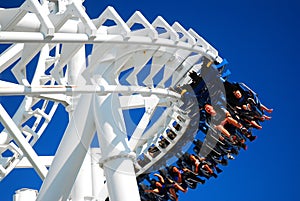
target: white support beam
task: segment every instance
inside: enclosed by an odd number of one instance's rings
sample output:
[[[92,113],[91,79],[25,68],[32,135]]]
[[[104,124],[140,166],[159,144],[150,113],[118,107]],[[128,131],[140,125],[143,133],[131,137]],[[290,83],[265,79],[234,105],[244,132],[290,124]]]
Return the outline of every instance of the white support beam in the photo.
[[[30,85],[29,84],[26,77],[26,66],[38,53],[45,45],[46,44],[36,43],[32,43],[28,44],[29,43],[25,44],[22,52],[22,56],[20,61],[17,64],[12,70],[12,71],[19,83],[22,83],[26,85]]]
[[[90,38],[94,38],[97,32],[97,28],[96,27],[88,16],[86,12],[84,10],[81,4],[77,2],[70,3],[72,4],[67,5],[67,8],[66,13],[70,13],[75,16],[80,18],[81,22],[82,22],[84,27],[85,27],[85,32]]]
[[[172,27],[177,33],[182,35],[179,40],[184,41],[182,42],[186,42],[192,45],[195,45],[196,43],[196,39],[186,30],[182,27],[182,25],[177,22],[175,22],[172,26]]]
[[[54,158],[54,156],[38,156],[39,158],[39,160],[44,166],[49,167],[50,167]],[[16,165],[16,168],[31,168],[33,167],[31,163],[30,162],[27,157],[23,157],[21,161]]]
[[[84,10],[80,2],[74,2],[73,0],[73,2],[65,6],[64,4],[66,10],[63,12],[56,13],[54,14],[50,14],[49,17],[54,25],[55,27],[55,31],[58,32],[68,21],[73,20],[80,19],[81,21],[81,25],[83,26],[83,32],[80,33],[85,33],[91,38],[93,38],[97,32],[97,29],[90,18],[88,16]],[[80,23],[76,23],[78,24],[74,26],[78,29],[78,26]],[[63,2],[59,2],[60,5]]]
[[[27,11],[19,8],[9,9],[2,11],[2,17],[5,17],[6,20],[1,22],[1,30],[10,31],[14,28],[17,24],[27,13]]]
[[[201,53],[196,55],[190,56],[181,64],[180,68],[176,69],[177,70],[172,73],[172,86],[176,86],[176,85],[182,78],[182,74],[186,74],[194,65],[198,65],[197,64],[202,57]],[[170,76],[169,74],[168,76]]]
[[[149,61],[149,58],[147,59],[141,59],[138,57],[142,57],[146,56],[149,57],[149,55],[159,47],[132,45],[131,45],[128,47],[127,47],[123,45],[121,48],[124,53],[120,52],[116,60],[115,65],[116,71],[119,73],[123,71],[127,70],[133,67],[134,67],[133,71],[130,73],[136,75],[139,71],[141,69],[136,69],[140,66],[142,66],[143,62],[145,65],[145,61],[143,60]],[[134,75],[129,75],[128,74],[127,79],[129,79],[129,76],[133,76]],[[139,59],[143,61],[137,61],[135,60],[140,60]],[[137,55],[137,52],[139,52],[139,55]]]
[[[146,35],[150,37],[154,40],[155,40],[158,38],[158,34],[154,27],[150,24],[150,22],[140,13],[142,12],[136,11],[128,20],[126,23],[128,26],[130,28],[134,26],[134,24],[140,24],[144,26],[144,29],[135,30],[131,32],[131,35],[140,35],[144,36]]]
[[[42,33],[36,32],[6,32],[0,31],[0,43],[31,43],[35,42],[40,43],[52,43],[56,44],[59,43],[74,43],[95,44],[99,43],[104,44],[116,44],[116,43],[145,45],[154,46],[160,46],[178,48],[195,52],[196,53],[201,53],[210,57],[206,52],[203,47],[197,46],[193,46],[187,43],[183,42],[174,41],[169,39],[163,38],[159,38],[154,41],[150,37],[134,36],[129,37],[125,40],[121,35],[113,34],[108,35],[102,34],[97,34],[95,39],[90,39],[86,34],[76,33],[78,34],[72,33],[55,33],[52,39],[46,39]]]
[[[137,146],[141,146],[145,143],[146,139],[153,139],[153,136],[155,136],[159,130],[166,127],[165,118],[166,120],[170,112],[172,112],[172,108],[170,107],[168,107],[158,119],[156,123],[151,127],[143,134],[144,142],[142,141],[139,142]]]
[[[127,38],[129,33],[130,33],[130,29],[127,25],[112,6],[108,6],[95,21],[94,21],[97,28],[99,29],[107,20],[111,20],[115,22],[116,25],[108,27],[107,29],[107,33],[111,34],[115,34],[117,33],[122,35],[122,38]]]
[[[46,65],[46,60],[49,56],[49,50],[50,52],[49,45],[48,46],[47,44],[43,46],[40,52],[39,57],[35,71],[34,75],[31,82],[31,85],[40,85],[41,83],[41,79],[44,75],[45,77]]]
[[[131,137],[129,143],[129,147],[132,149],[130,150],[135,150],[139,142],[144,140],[142,137],[142,135],[147,127],[154,113],[159,102],[159,98],[156,96],[152,95],[147,99],[145,99],[145,108],[146,110],[143,116],[139,122]]]
[[[191,53],[190,51],[180,49],[176,51],[173,56],[173,59],[168,61],[165,65],[164,73],[162,79],[158,84],[159,87],[165,87],[164,84],[172,75],[172,79],[174,76],[174,72],[176,72],[176,70],[180,68],[181,64],[186,60]],[[184,75],[183,73],[181,76]],[[173,85],[172,85],[170,86],[175,86]]]
[[[136,108],[144,108],[145,106],[145,97],[144,97],[139,94],[134,94],[136,95],[125,96],[121,96],[119,97],[120,103],[122,110],[126,110]]]
[[[134,71],[127,77],[127,81],[132,85],[134,86],[139,85],[138,81],[137,76],[139,73],[141,71],[148,66],[147,65],[147,64],[152,57],[156,50],[154,49],[146,49],[143,51],[138,51],[133,54],[132,59],[132,64],[134,67]]]
[[[151,97],[143,96],[140,94],[136,94],[132,95],[127,95],[119,96],[120,103],[122,110],[134,109],[139,108],[143,108],[146,106],[146,102],[148,102],[149,98],[151,101]],[[158,102],[157,106],[164,107],[169,107],[171,104],[172,99],[162,98],[163,97],[159,98],[159,102]]]
[[[69,198],[70,193],[79,171],[82,163],[88,151],[93,137],[95,133],[94,121],[92,117],[91,113],[93,113],[91,106],[92,95],[82,95],[74,112],[72,113],[70,121],[68,126],[57,150],[56,154],[48,174],[44,182],[43,183],[38,196],[37,201],[43,201],[66,200]],[[63,181],[63,185],[61,185]]]
[[[135,86],[121,86],[117,85],[101,86],[86,85],[82,87],[78,86],[51,85],[41,86],[28,86],[13,84],[9,85],[9,82],[0,82],[1,83],[6,83],[5,87],[0,86],[0,96],[15,95],[24,95],[33,96],[37,95],[42,96],[48,94],[64,94],[68,95],[83,94],[89,94],[94,93],[104,95],[111,93],[116,93],[127,94],[127,95],[136,93],[146,95],[144,96],[149,96],[153,94],[163,97],[167,97],[176,99],[180,99],[181,95],[171,90],[160,88],[154,88]]]
[[[179,36],[175,30],[160,16],[158,16],[151,25],[155,28],[164,28],[166,32],[158,35],[158,37],[160,37],[170,39],[176,42],[180,41],[179,40]]]
[[[109,199],[112,201],[140,201],[139,191],[137,184],[133,161],[135,157],[128,146],[128,142],[124,119],[120,106],[118,98],[115,95],[111,94],[106,96],[94,96],[93,107],[93,113],[98,135],[98,140],[100,144],[101,152],[105,157],[102,158],[100,162],[102,164],[105,175],[107,179],[107,184],[109,195]],[[124,193],[124,192],[130,188],[130,193]]]
[[[165,66],[167,62],[173,58],[175,53],[177,50],[176,48],[164,47],[160,47],[155,53],[152,58],[152,61],[150,71],[148,76],[144,79],[143,83],[147,86],[153,86],[154,80],[153,82],[153,77]]]
[[[41,178],[43,180],[45,179],[48,171],[46,167],[41,163],[36,153],[29,143],[27,141],[20,130],[3,107],[1,103],[0,105],[0,120],[5,127],[9,132],[9,133],[13,138],[30,162],[38,174]]]
[[[42,6],[39,2],[38,0],[26,0],[22,6],[21,5],[21,9],[23,9],[27,11],[35,13],[41,24],[40,31],[44,34],[46,38],[51,38],[53,35],[55,31],[54,25],[52,23],[48,16],[49,12],[48,10],[43,7]]]
[[[205,53],[209,56],[207,57],[215,60],[220,63],[222,62],[222,58],[218,56],[218,51],[213,47],[204,39],[196,32],[192,29],[189,29],[188,31],[196,40],[196,44],[199,46],[204,48],[205,49]]]
[[[23,43],[17,43],[19,44],[14,44],[12,45],[7,49],[0,55],[0,73],[4,71],[6,69],[12,64],[20,58],[22,54],[22,52],[24,45]]]
[[[64,78],[64,75],[62,75],[62,71],[65,66],[69,62],[70,62],[73,57],[73,56],[77,54],[79,50],[83,48],[83,44],[63,44],[62,46],[62,50],[59,61],[57,63],[54,67],[51,72],[51,74],[56,81],[61,84],[66,84],[66,80],[62,79]],[[85,58],[86,57],[82,58],[85,59]]]

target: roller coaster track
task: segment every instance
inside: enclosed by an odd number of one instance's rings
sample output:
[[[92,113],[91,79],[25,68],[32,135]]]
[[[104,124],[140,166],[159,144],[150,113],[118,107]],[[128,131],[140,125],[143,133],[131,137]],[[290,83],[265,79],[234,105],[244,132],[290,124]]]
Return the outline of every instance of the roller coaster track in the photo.
[[[13,116],[8,113],[8,103],[4,100],[0,105],[0,118],[3,129],[0,135],[0,180],[6,177],[15,168],[25,167],[34,168],[41,178],[50,186],[48,167],[58,158],[63,156],[56,156],[63,152],[73,153],[68,149],[59,149],[55,156],[39,156],[32,147],[44,133],[55,114],[59,104],[63,105],[69,114],[70,122],[76,108],[83,96],[95,95],[100,97],[109,95],[118,100],[119,108],[123,111],[134,109],[144,109],[145,111],[128,141],[129,153],[107,156],[99,149],[86,147],[91,156],[93,161],[99,169],[114,158],[127,157],[133,161],[136,176],[155,171],[165,166],[175,162],[175,158],[188,149],[198,132],[199,115],[197,99],[191,98],[185,99],[178,87],[191,83],[190,72],[200,73],[202,68],[209,62],[219,64],[223,61],[216,50],[192,29],[186,30],[177,22],[170,26],[160,15],[151,23],[137,10],[126,22],[120,17],[113,7],[107,7],[97,19],[90,19],[81,4],[76,1],[47,1],[27,0],[18,8],[0,9],[0,41],[1,45],[0,66],[0,95],[7,97],[23,97]],[[89,196],[96,200],[105,200],[108,195],[106,184],[101,184],[98,191]],[[74,164],[74,168],[79,170],[84,158],[78,157],[78,161]],[[168,140],[168,145],[162,149],[160,145],[161,139]],[[158,150],[152,155],[148,150],[155,146]],[[86,54],[84,50],[92,47],[91,52]],[[171,137],[167,134],[171,131],[177,137]],[[160,110],[159,117],[154,117]],[[52,200],[49,196],[43,199]],[[74,195],[71,200],[77,200]],[[109,179],[102,176],[104,181]],[[63,200],[69,199],[63,196]]]

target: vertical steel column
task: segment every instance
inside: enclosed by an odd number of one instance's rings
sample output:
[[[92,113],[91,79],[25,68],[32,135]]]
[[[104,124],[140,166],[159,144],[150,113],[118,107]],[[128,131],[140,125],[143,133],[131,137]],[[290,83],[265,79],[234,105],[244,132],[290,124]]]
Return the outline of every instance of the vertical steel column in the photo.
[[[91,197],[92,195],[92,176],[91,161],[90,152],[87,152],[87,156],[85,158],[83,162],[80,170],[78,174],[72,190],[71,195],[72,201],[83,201],[85,196],[86,197]],[[86,67],[85,50],[85,46],[82,46],[82,47],[72,58],[68,64],[68,81],[69,85],[84,86],[85,82],[85,81],[81,74],[85,69]],[[75,96],[72,96],[72,103],[71,108],[69,107],[68,109],[70,117],[70,120],[73,113],[73,111],[76,107],[79,97],[79,95]],[[88,145],[87,150],[89,147]],[[76,133],[73,134],[76,135]]]
[[[110,201],[140,201],[140,199],[133,162],[133,158],[130,158],[131,151],[128,145],[128,139],[125,130],[125,126],[122,112],[119,101],[118,94],[110,94],[106,96],[100,96],[94,95],[94,113],[97,132],[102,154],[102,158],[100,162],[103,166],[105,176],[106,176]]]
[[[53,162],[48,173],[46,178],[43,183],[37,199],[37,201],[64,201],[68,199],[72,188],[79,171],[86,155],[89,149],[91,142],[95,132],[94,120],[92,115],[91,101],[92,95],[82,95],[79,100],[78,104],[75,110],[71,116],[70,122],[58,148]]]
[[[68,81],[69,85],[73,85],[82,86],[85,84],[85,80],[81,74],[85,70],[86,66],[85,46],[83,45],[78,51],[72,58],[68,64]]]
[[[84,160],[81,166],[80,170],[74,183],[70,198],[73,200],[71,201],[84,201],[84,198],[87,197],[92,197],[92,178],[91,155],[90,157],[91,152],[89,151],[88,151]]]
[[[99,201],[103,201],[107,198],[108,194],[107,187],[105,184],[106,181],[104,176],[104,172],[102,168],[100,168],[99,163],[100,157],[101,157],[99,148],[91,148],[91,153],[92,171],[92,181],[93,197],[97,199],[99,199]]]
[[[24,189],[17,190],[14,195],[13,200],[14,201],[35,201],[37,196],[37,191],[35,190],[23,188]]]

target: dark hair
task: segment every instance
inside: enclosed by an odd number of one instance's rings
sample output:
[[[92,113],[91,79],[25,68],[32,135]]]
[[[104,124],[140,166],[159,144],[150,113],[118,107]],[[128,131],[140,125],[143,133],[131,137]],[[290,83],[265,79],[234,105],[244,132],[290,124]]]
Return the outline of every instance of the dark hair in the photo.
[[[156,186],[156,182],[158,182],[154,179],[152,179],[151,178],[150,183],[152,187]]]
[[[172,172],[174,167],[176,166],[170,166],[166,168],[168,169],[167,170],[170,172]]]

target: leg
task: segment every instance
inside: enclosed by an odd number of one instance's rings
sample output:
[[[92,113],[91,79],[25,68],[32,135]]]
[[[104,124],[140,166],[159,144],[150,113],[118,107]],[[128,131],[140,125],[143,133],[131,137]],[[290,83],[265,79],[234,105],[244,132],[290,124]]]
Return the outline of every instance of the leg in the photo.
[[[270,120],[272,117],[265,115],[263,115],[263,118],[266,120]]]
[[[186,191],[187,193],[187,189],[184,189],[183,187],[176,183],[174,183],[174,187],[181,191],[185,193]]]
[[[178,197],[174,188],[170,188],[169,191],[172,196],[173,197],[174,197],[176,201],[178,201]]]
[[[261,103],[261,108],[260,106],[261,110],[266,111],[269,113],[272,113],[273,111],[273,109],[270,109],[265,106],[262,104]]]
[[[228,123],[236,127],[237,128],[242,128],[243,126],[243,125],[231,117],[226,117],[226,119],[225,119],[227,123]]]
[[[256,123],[253,119],[250,123],[251,123],[251,126],[252,124],[255,128],[260,129],[262,129],[262,125],[261,127],[258,123],[257,125],[257,121]]]
[[[256,121],[252,120],[244,119],[244,120],[252,125],[250,126],[254,126],[253,127],[258,129],[262,129],[262,125],[261,127]]]
[[[206,164],[201,167],[204,167],[202,168],[206,170],[211,174],[213,174],[213,170]]]
[[[230,138],[231,135],[230,134],[223,126],[224,125],[218,125],[214,127],[227,137]]]

